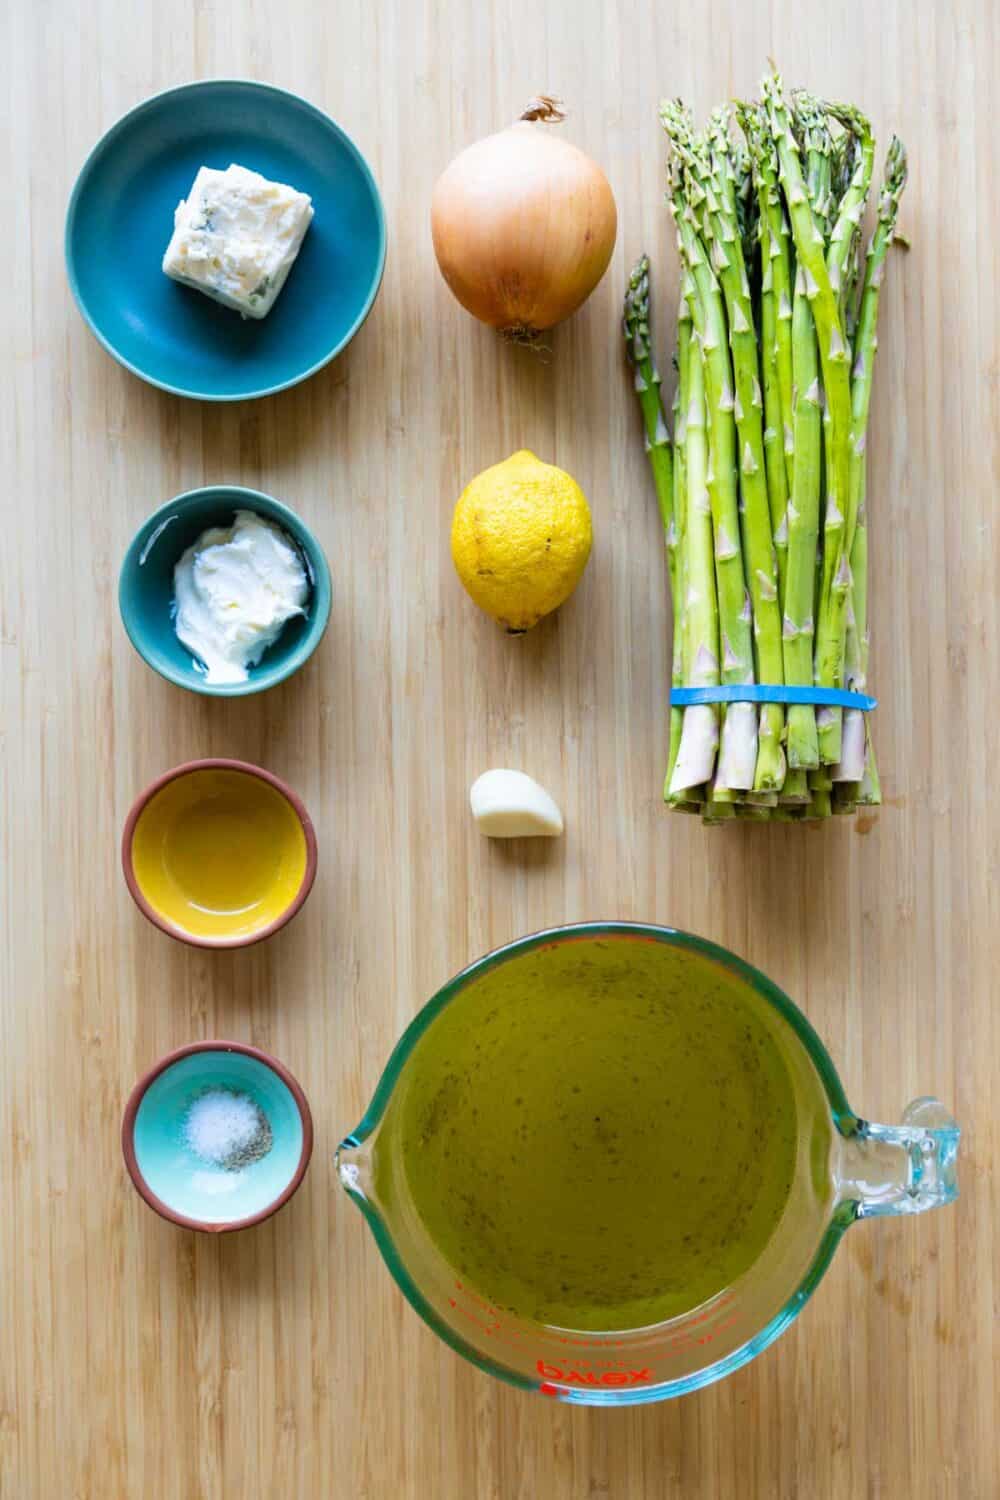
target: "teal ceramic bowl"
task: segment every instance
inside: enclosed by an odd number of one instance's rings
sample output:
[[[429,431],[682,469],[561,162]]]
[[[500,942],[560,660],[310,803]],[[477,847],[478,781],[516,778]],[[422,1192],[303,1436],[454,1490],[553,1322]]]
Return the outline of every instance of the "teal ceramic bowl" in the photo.
[[[151,515],[136,534],[124,558],[119,579],[119,604],[124,627],[132,644],[148,665],[169,681],[192,691],[220,697],[244,696],[272,687],[297,671],[313,653],[328,625],[331,602],[331,581],[327,561],[318,541],[295,513],[268,495],[244,487],[219,485],[186,492],[168,502]],[[298,545],[312,586],[305,616],[289,620],[278,639],[250,671],[248,681],[232,684],[207,683],[204,670],[176,635],[173,622],[174,568],[184,551],[210,526],[230,526],[238,509],[254,511],[273,521]]]
[[[270,85],[245,81],[217,80],[188,84],[150,98],[129,112],[99,141],[81,171],[69,203],[64,243],[69,281],[81,313],[107,351],[134,374],[171,393],[212,401],[241,400],[271,394],[307,378],[345,348],[368,314],[381,284],[386,246],[384,215],[378,190],[364,158],[344,131],[316,106]],[[178,202],[186,196],[201,164],[225,169],[232,161],[311,195],[315,214],[299,255],[271,312],[262,321],[250,320],[167,278],[160,268]]]
[[[213,1233],[242,1229],[265,1220],[283,1206],[299,1187],[308,1166],[314,1142],[311,1112],[301,1087],[284,1066],[258,1049],[231,1041],[208,1041],[185,1046],[167,1055],[137,1083],[126,1106],[122,1129],[122,1145],[127,1169],[140,1196],[162,1217],[182,1227]],[[265,1155],[237,1168],[219,1165],[196,1154],[187,1141],[190,1109],[207,1094],[218,1091],[249,1097],[267,1122],[271,1141]]]

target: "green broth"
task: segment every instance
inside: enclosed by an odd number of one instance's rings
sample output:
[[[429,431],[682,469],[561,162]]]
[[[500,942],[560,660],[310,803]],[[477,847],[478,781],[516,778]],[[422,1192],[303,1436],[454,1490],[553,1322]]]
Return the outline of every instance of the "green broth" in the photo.
[[[530,952],[487,972],[441,1013],[415,1047],[383,1126],[401,1155],[406,1196],[445,1261],[496,1306],[546,1324],[591,1331],[634,1328],[681,1315],[728,1287],[758,1258],[778,1223],[790,1190],[796,1160],[797,1126],[794,1088],[768,1019],[769,1007],[747,986],[704,958],[649,942],[588,939]]]

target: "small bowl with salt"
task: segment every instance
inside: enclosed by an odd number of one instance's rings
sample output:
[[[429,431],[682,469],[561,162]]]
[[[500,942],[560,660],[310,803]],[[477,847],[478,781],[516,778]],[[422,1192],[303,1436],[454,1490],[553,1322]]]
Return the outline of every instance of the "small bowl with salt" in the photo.
[[[233,1041],[208,1041],[187,1045],[168,1054],[138,1081],[128,1100],[122,1126],[122,1143],[126,1166],[139,1195],[161,1216],[179,1226],[210,1233],[243,1229],[263,1221],[283,1206],[296,1191],[308,1167],[314,1142],[310,1107],[298,1082],[280,1062],[257,1048]]]

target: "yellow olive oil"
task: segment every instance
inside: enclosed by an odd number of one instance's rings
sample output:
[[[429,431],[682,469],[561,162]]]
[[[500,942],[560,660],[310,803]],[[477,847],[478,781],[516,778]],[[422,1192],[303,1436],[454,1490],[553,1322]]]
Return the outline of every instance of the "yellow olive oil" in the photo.
[[[797,1129],[794,1087],[768,1019],[769,1007],[743,982],[699,955],[647,941],[583,938],[530,951],[489,971],[442,1011],[415,1046],[386,1117],[411,1207],[447,1263],[498,1308],[548,1324],[582,1330],[631,1329],[682,1315],[732,1284],[760,1255],[781,1218],[796,1167]]]
[[[263,779],[235,768],[200,768],[167,782],[150,800],[137,819],[131,846],[132,865],[138,887],[153,909],[181,931],[198,937],[231,938],[261,930],[282,915],[296,897],[307,871],[307,849],[301,822],[287,797]]]

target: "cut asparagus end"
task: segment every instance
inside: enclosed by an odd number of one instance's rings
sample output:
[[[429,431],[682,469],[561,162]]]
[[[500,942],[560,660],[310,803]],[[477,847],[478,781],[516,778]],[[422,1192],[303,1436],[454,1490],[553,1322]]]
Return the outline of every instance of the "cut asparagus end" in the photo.
[[[826,819],[832,815],[831,790],[824,788],[815,788],[810,801],[805,811],[807,818],[811,820]]]
[[[677,757],[669,785],[669,794],[674,796],[710,781],[713,775],[719,739],[717,716],[712,706],[704,704],[692,704],[685,710]]]
[[[861,710],[849,709],[844,714],[841,744],[841,759],[832,769],[832,779],[834,783],[860,782],[864,774],[866,738],[864,714]]]
[[[753,789],[758,749],[757,712],[753,703],[730,703],[723,724],[718,762],[717,783],[720,788],[748,791]]]
[[[703,823],[710,825],[719,825],[736,818],[736,807],[734,803],[717,800],[713,797],[706,802],[703,817]]]
[[[722,786],[719,781],[717,772],[710,791],[709,801],[718,804],[736,804],[741,798],[743,794],[731,788]]]
[[[799,805],[809,803],[810,795],[806,770],[801,768],[790,768],[787,774],[778,800],[781,805]]]
[[[858,794],[861,783],[839,782],[835,785],[832,797],[832,809],[834,815],[848,815],[856,813]]]

